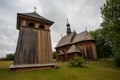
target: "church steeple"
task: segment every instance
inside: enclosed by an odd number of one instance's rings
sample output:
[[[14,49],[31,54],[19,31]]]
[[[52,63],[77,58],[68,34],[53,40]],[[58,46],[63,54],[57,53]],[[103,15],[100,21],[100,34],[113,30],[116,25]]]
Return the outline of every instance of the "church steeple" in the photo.
[[[67,29],[67,34],[68,36],[71,32],[70,24],[69,23],[67,18],[67,25],[66,23]]]

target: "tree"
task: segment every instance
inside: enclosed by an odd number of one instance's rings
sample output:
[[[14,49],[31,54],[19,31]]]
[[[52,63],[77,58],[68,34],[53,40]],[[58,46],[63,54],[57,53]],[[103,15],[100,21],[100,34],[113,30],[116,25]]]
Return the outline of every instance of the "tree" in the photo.
[[[4,61],[5,59],[3,56],[1,59],[0,57],[0,61]]]
[[[100,28],[94,31],[90,31],[90,33],[94,38],[96,42],[96,46],[98,58],[104,58],[104,60],[112,55],[111,50],[111,45],[110,47],[109,43],[106,42],[106,39],[102,33],[102,29]]]
[[[120,41],[120,0],[107,0],[103,7],[102,6],[101,11],[103,19],[103,23],[101,25],[103,29],[103,33],[110,43],[112,47],[112,50],[115,55],[120,55],[120,48],[119,50],[120,44],[119,45]]]
[[[14,54],[7,54],[5,58],[5,60],[9,61],[14,59]]]
[[[103,21],[101,25],[102,26],[103,34],[107,41],[111,46],[111,50],[115,57],[117,57],[117,59],[120,58],[119,55],[120,57],[120,48],[119,50],[120,46],[120,0],[106,0],[106,3],[101,7],[101,11],[103,19]],[[119,61],[118,63],[120,64],[120,62],[119,60],[116,61]]]
[[[56,52],[53,52],[53,59],[56,59]]]

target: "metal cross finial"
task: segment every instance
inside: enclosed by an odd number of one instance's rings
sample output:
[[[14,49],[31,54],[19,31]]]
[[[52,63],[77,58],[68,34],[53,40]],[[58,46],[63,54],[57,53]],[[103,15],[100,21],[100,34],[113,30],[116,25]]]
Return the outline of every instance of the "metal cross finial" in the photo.
[[[35,7],[34,7],[34,11],[35,13],[37,8]]]
[[[68,21],[68,17],[67,19],[67,23],[70,23]]]
[[[87,27],[85,27],[86,32],[87,31]]]
[[[62,38],[62,33],[61,36]]]
[[[72,30],[75,32],[75,29]]]

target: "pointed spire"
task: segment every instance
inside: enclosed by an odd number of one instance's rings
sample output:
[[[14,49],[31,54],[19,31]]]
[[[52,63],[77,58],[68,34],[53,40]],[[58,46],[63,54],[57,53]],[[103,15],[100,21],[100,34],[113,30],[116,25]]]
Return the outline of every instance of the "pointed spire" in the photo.
[[[67,22],[66,26],[69,27],[70,27],[70,25],[67,17]]]
[[[68,19],[67,17],[67,25],[66,23],[67,29],[67,34],[68,36],[71,32],[70,23],[69,25]]]

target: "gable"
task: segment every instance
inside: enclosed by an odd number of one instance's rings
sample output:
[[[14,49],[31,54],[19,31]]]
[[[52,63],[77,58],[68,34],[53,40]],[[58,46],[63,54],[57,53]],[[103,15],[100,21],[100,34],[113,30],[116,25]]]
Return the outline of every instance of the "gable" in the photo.
[[[80,50],[74,45],[73,44],[67,52],[68,53],[80,52]]]

